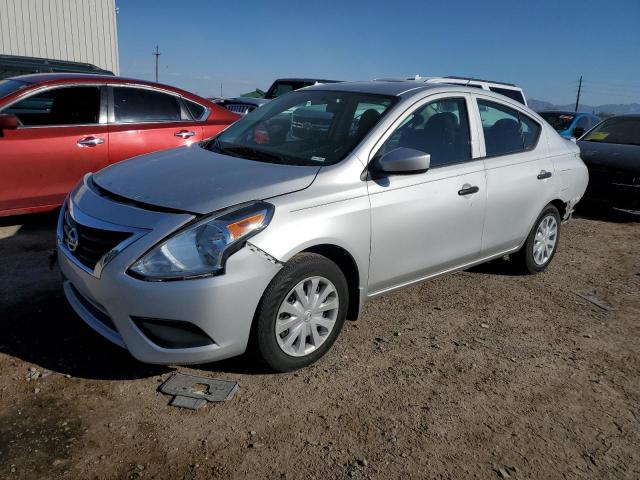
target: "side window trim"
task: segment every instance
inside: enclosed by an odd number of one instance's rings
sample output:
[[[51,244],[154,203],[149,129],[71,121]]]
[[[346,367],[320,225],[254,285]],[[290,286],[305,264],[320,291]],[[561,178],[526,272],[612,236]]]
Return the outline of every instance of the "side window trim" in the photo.
[[[481,156],[480,141],[477,130],[478,129],[473,126],[477,124],[474,117],[474,102],[470,94],[466,92],[449,92],[445,93],[432,94],[417,100],[406,108],[380,136],[371,148],[368,154],[367,166],[373,161],[384,144],[411,114],[431,103],[448,99],[464,99],[467,112],[468,127],[469,127],[471,158],[450,164],[433,166],[430,170],[433,169],[473,162],[485,158]]]
[[[161,89],[141,85],[123,84],[108,84],[108,108],[107,123],[111,125],[155,124],[172,123],[192,123],[196,121],[202,121],[207,118],[210,112],[208,108],[204,106],[206,116],[201,120],[193,119],[186,106],[183,97],[176,93]],[[130,88],[142,90],[148,90],[154,92],[173,96],[177,100],[180,107],[181,116],[181,120],[160,120],[133,122],[115,122],[115,101],[114,88]]]
[[[107,90],[105,84],[97,83],[73,83],[70,84],[47,86],[30,91],[25,94],[20,96],[0,110],[0,113],[4,112],[5,110],[22,101],[45,92],[66,88],[83,87],[97,87],[100,93],[100,99],[98,117],[98,123],[71,124],[41,125],[34,125],[26,126],[18,119],[20,124],[18,128],[21,130],[28,129],[59,128],[65,128],[82,127],[106,125],[108,116],[107,103]]]
[[[538,146],[542,133],[543,128],[539,121],[522,111],[520,107],[524,105],[518,103],[514,100],[515,104],[508,103],[491,97],[474,94],[473,96],[476,110],[478,114],[479,130],[482,140],[483,150],[484,155],[478,158],[485,159],[489,159],[518,154],[535,150]],[[517,112],[519,123],[522,124],[521,116],[524,116],[538,126],[538,133],[535,140],[530,148],[524,148],[524,137],[523,140],[523,150],[517,151],[494,155],[487,155],[486,141],[484,135],[484,128],[482,127],[479,104],[479,100],[495,103],[504,107],[509,108]]]

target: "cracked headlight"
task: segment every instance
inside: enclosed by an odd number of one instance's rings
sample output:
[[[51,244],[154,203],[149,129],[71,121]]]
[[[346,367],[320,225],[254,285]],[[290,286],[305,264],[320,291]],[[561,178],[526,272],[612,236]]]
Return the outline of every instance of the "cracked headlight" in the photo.
[[[153,248],[131,266],[128,272],[136,277],[150,281],[174,280],[205,277],[224,273],[226,258],[244,246],[247,239],[264,229],[272,218],[274,207],[267,202],[254,202],[220,212],[179,231]]]

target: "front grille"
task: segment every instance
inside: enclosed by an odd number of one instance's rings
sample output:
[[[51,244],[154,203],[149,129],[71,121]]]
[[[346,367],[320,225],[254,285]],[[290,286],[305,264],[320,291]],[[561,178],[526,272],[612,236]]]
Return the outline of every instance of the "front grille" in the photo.
[[[245,115],[254,110],[255,110],[256,107],[254,106],[242,104],[226,104],[225,107],[226,108],[232,112],[241,115]]]
[[[119,244],[131,236],[132,232],[124,232],[100,229],[80,224],[72,218],[68,210],[66,210],[64,215],[63,236],[62,240],[70,253],[83,265],[92,271],[100,259]]]

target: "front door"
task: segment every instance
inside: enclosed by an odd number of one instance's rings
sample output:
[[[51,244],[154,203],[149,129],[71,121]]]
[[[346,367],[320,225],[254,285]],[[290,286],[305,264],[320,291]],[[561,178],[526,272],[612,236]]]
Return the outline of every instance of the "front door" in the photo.
[[[475,158],[472,146],[467,95],[462,94],[457,97],[439,98],[420,105],[400,119],[400,123],[378,151],[377,156],[399,147],[407,147],[431,154],[431,166],[427,172],[408,175],[391,175],[368,181],[371,209],[371,254],[369,278],[369,291],[372,295],[454,268],[479,259],[486,200],[486,187],[483,161]]]
[[[106,108],[101,116],[101,86],[71,86],[51,89],[32,95],[5,108],[1,113],[15,114],[22,124],[16,129],[3,131],[0,138],[0,211],[7,213],[22,213],[33,209],[59,205],[66,195],[87,172],[94,172],[108,165],[108,128],[106,124]]]
[[[112,109],[109,129],[110,149],[109,162],[113,163],[139,155],[156,151],[191,145],[203,139],[202,127],[199,123],[191,119],[191,115],[183,102],[178,96],[153,89],[137,87],[123,87],[113,86],[112,91]]]

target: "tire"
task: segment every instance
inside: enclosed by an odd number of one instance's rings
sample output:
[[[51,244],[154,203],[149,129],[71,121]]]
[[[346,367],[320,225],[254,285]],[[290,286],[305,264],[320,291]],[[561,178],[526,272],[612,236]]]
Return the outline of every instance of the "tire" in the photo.
[[[534,274],[539,273],[545,270],[553,258],[557,250],[560,239],[560,215],[558,209],[553,205],[549,203],[543,210],[537,219],[523,246],[516,254],[512,255],[512,259],[517,268],[524,274]],[[555,225],[555,236],[545,234],[544,225]],[[538,239],[544,243],[544,249],[539,248],[540,243],[536,243],[536,237],[539,229],[542,229],[542,238]],[[553,240],[553,246],[550,247],[551,240]],[[548,229],[547,232],[553,231]],[[533,249],[538,246],[535,251]]]
[[[310,365],[322,357],[331,347],[341,330],[348,310],[348,287],[346,279],[340,268],[332,261],[321,255],[313,253],[301,253],[292,258],[273,279],[265,291],[258,306],[254,320],[251,337],[251,346],[254,354],[269,368],[278,372],[288,372]]]

